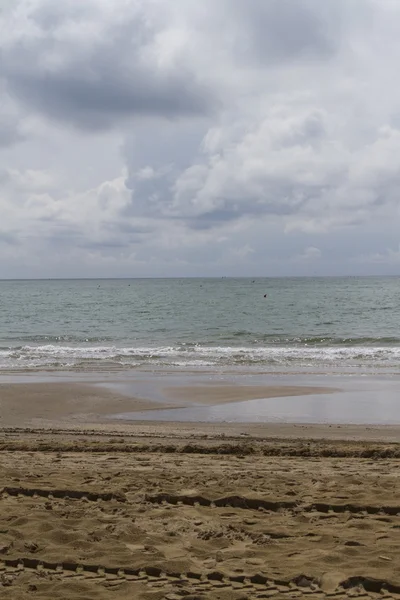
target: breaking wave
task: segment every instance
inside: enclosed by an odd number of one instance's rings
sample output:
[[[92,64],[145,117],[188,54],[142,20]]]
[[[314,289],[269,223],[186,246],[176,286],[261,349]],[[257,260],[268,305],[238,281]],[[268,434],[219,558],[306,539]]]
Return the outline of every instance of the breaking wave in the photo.
[[[0,347],[0,369],[30,369],[45,368],[106,366],[109,362],[122,367],[159,366],[231,366],[242,365],[289,367],[363,367],[398,367],[400,356],[400,346],[393,345],[393,340],[381,340],[381,345],[371,345],[365,338],[356,345],[354,340],[343,340],[341,344],[332,342],[328,345],[315,339],[311,341],[288,345],[271,344],[267,346],[247,345],[224,345],[178,344],[167,346],[120,346],[108,344],[95,345],[91,343],[77,345],[49,344],[31,344],[9,347]]]

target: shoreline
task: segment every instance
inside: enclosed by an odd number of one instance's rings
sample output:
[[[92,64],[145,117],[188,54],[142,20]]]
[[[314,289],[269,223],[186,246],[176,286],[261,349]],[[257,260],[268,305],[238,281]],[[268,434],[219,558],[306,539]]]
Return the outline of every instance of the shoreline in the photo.
[[[231,443],[256,443],[271,442],[279,444],[289,442],[297,443],[316,442],[339,444],[344,443],[390,445],[400,446],[400,426],[394,425],[375,426],[353,425],[329,425],[273,423],[266,424],[186,423],[174,423],[137,421],[120,424],[115,422],[101,423],[66,423],[54,421],[46,424],[38,423],[33,426],[0,426],[0,435],[4,436],[3,440],[38,438],[47,439],[53,436],[57,439],[108,439],[121,438],[137,443],[144,441],[155,442],[164,439],[178,443],[182,442]]]

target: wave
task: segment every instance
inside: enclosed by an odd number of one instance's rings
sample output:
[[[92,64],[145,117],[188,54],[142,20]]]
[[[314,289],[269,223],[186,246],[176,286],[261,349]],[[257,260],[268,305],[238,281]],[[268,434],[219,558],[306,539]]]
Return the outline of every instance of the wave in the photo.
[[[270,345],[290,345],[299,346],[303,345],[312,346],[400,346],[400,338],[393,336],[372,337],[372,336],[355,337],[324,335],[292,335],[284,333],[280,334],[263,334],[242,330],[238,330],[231,334],[232,338],[236,339],[246,339],[253,343],[264,343]],[[229,335],[222,339],[229,339]]]
[[[245,365],[294,367],[329,366],[335,367],[346,366],[374,366],[398,367],[400,356],[400,346],[370,346],[366,345],[318,346],[215,346],[195,344],[191,345],[185,344],[166,346],[121,347],[114,345],[84,345],[80,346],[52,344],[0,347],[0,369],[18,369],[87,366],[95,365],[99,366],[113,363],[122,367],[151,366],[224,366]]]
[[[35,344],[57,344],[62,342],[76,344],[83,343],[88,343],[97,344],[105,342],[112,342],[113,338],[110,336],[89,336],[69,334],[51,335],[37,334],[25,335],[21,336],[8,336],[6,341],[14,344],[22,341],[26,343]]]
[[[286,333],[263,333],[246,330],[234,330],[222,334],[217,331],[213,331],[207,340],[203,337],[201,341],[189,338],[176,342],[177,345],[189,346],[200,346],[198,345],[217,347],[223,344],[234,347],[239,344],[253,346],[376,346],[400,346],[400,337],[393,336],[371,337],[367,336],[361,337],[333,336],[328,334],[322,335],[309,334],[303,335],[297,335]],[[105,335],[97,336],[76,335],[72,334],[49,335],[31,334],[33,335],[9,336],[3,339],[4,347],[0,346],[0,350],[12,347],[21,348],[21,344],[44,347],[53,345],[58,347],[63,345],[80,346],[85,347],[91,343],[96,348],[103,344],[112,347],[116,342],[114,337]],[[169,331],[165,328],[152,329],[152,334],[157,336],[162,335],[165,339]],[[117,345],[120,345],[128,341],[120,338]],[[139,338],[134,341],[140,343]]]

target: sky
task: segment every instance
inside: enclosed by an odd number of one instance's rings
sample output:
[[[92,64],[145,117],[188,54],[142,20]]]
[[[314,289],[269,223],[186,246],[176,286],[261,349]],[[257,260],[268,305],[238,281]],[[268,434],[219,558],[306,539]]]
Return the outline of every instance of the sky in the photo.
[[[3,0],[0,7],[0,278],[339,275],[400,274],[400,87],[398,69],[400,62],[400,4],[399,0],[104,0]]]

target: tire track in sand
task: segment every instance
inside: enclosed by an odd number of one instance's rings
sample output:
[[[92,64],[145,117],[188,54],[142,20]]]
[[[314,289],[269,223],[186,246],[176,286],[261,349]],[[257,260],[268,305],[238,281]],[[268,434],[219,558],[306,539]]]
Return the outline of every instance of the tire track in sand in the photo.
[[[34,498],[37,497],[41,497],[49,499],[57,498],[58,499],[76,499],[80,500],[84,499],[95,502],[99,500],[108,501],[126,502],[126,496],[121,492],[108,492],[104,493],[66,489],[43,489],[39,488],[11,487],[7,486],[0,489],[0,497],[10,496],[15,497],[21,496]]]
[[[161,493],[154,495],[146,495],[145,500],[152,504],[166,504],[177,505],[181,504],[191,506],[238,508],[246,510],[258,510],[263,509],[267,511],[277,512],[281,510],[308,512],[334,513],[337,514],[348,512],[354,514],[388,515],[395,516],[400,514],[400,506],[391,506],[387,505],[377,506],[348,503],[344,504],[336,504],[320,502],[315,502],[307,504],[303,504],[295,501],[281,501],[267,500],[237,495],[223,497],[215,499],[210,499],[201,495],[192,496],[186,495],[175,495],[167,493]]]
[[[24,557],[5,559],[0,560],[0,582],[3,586],[12,585],[12,579],[25,572],[34,572],[42,576],[48,574],[61,578],[77,577],[112,586],[125,582],[140,582],[160,588],[165,587],[169,592],[174,588],[185,588],[185,593],[181,597],[207,593],[217,589],[242,591],[251,594],[250,598],[266,598],[281,594],[287,597],[293,597],[293,592],[298,597],[304,595],[311,597],[322,597],[323,592],[317,579],[302,574],[292,579],[286,580],[269,577],[259,573],[254,575],[230,575],[219,571],[205,572],[163,572],[160,568],[149,565],[138,569],[123,567],[111,567],[95,564],[85,564],[69,561],[59,563]],[[400,597],[400,586],[382,579],[377,579],[366,576],[352,576],[340,582],[336,590],[328,595],[337,598],[346,598],[361,590],[363,598],[375,598],[377,593],[389,597]]]

